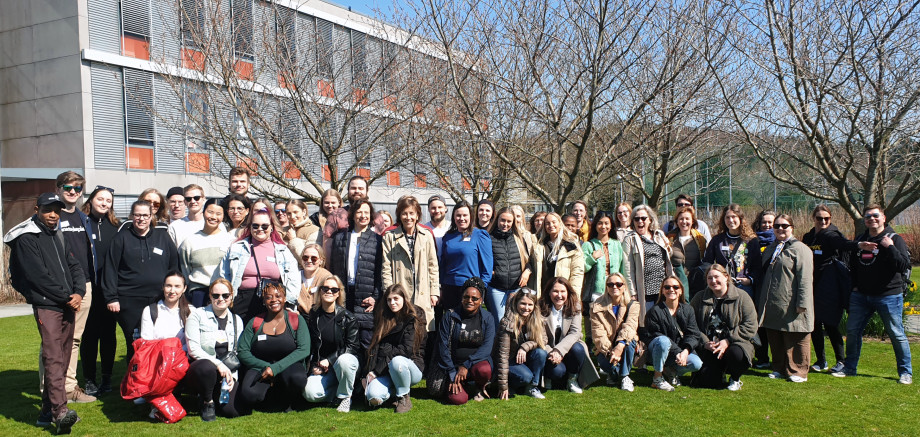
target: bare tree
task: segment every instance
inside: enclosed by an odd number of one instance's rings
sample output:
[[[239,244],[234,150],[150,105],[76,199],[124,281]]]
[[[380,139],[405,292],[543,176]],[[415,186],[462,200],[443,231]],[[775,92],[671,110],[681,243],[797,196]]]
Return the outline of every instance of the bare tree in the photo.
[[[920,159],[920,51],[920,14],[918,1],[854,0],[806,1],[788,0],[768,0],[762,3],[741,1],[727,2],[741,26],[732,35],[738,62],[715,68],[740,141],[751,148],[775,179],[815,198],[838,203],[860,227],[862,206],[879,202],[891,219],[920,199],[920,178],[915,168]]]

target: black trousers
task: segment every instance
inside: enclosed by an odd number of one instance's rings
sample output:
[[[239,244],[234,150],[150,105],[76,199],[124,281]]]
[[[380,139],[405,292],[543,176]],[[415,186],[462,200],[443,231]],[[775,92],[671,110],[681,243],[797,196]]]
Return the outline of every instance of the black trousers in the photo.
[[[252,319],[256,316],[266,311],[262,298],[256,294],[256,289],[239,289],[233,301],[231,312],[240,316],[243,322],[244,326]]]
[[[201,359],[202,360],[195,360],[190,363],[189,369],[183,381],[187,386],[196,392],[202,402],[208,402],[217,400],[221,389],[223,379],[219,373],[216,365],[210,361]],[[238,380],[230,392],[230,401],[226,404],[216,404],[218,413],[226,417],[235,417],[239,416],[235,403],[240,384]]]
[[[743,373],[748,369],[750,364],[748,360],[745,356],[744,351],[739,345],[731,344],[726,350],[721,359],[717,358],[717,355],[710,351],[705,349],[699,350],[699,355],[703,363],[701,369],[694,375],[693,382],[693,386],[712,388],[723,388],[725,383],[724,377],[727,372],[732,380],[738,380]]]
[[[97,374],[96,357],[100,358],[102,375],[112,376],[115,355],[117,347],[116,324],[115,315],[108,310],[100,292],[97,299],[93,299],[80,346],[80,357],[83,367],[83,375],[86,380],[98,381],[96,378]],[[93,290],[101,290],[99,286],[93,285]]]
[[[140,338],[140,328],[143,310],[148,306],[160,300],[160,296],[146,296],[142,297],[126,296],[119,296],[120,311],[116,315],[116,319],[122,330],[126,343],[126,361],[129,363],[134,354],[133,343],[135,339]]]
[[[816,321],[814,330],[812,334],[812,342],[815,350],[817,363],[827,364],[826,353],[826,349],[824,339],[825,333],[830,340],[833,351],[835,356],[836,362],[844,362],[845,358],[845,345],[844,340],[840,331],[838,325],[828,324]]]
[[[254,369],[247,370],[239,382],[239,391],[236,404],[246,413],[250,412],[253,406],[265,401],[270,388],[280,386],[284,393],[286,403],[289,404],[298,398],[303,399],[303,394],[308,376],[303,363],[295,363],[273,377],[270,382],[261,380],[261,371]]]

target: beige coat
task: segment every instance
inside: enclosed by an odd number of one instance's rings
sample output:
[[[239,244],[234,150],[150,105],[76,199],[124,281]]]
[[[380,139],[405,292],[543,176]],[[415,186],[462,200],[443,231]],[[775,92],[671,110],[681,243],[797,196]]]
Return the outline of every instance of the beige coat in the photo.
[[[384,234],[382,241],[382,258],[381,273],[384,291],[391,285],[398,283],[405,287],[412,303],[424,310],[427,323],[427,332],[433,332],[436,328],[435,324],[434,309],[431,304],[431,296],[440,297],[440,286],[439,269],[434,237],[430,231],[420,226],[416,227],[416,241],[414,249],[414,264],[409,255],[409,248],[401,225]]]
[[[528,283],[529,287],[537,291],[538,297],[542,295],[542,285],[556,277],[563,277],[569,281],[577,296],[581,296],[584,278],[585,266],[584,256],[579,242],[572,242],[573,248],[566,248],[565,242],[559,249],[554,272],[543,272],[543,263],[546,252],[546,246],[542,244],[536,244],[532,246],[529,264],[527,268],[531,273]]]
[[[766,248],[762,255],[763,277],[757,304],[758,314],[760,314],[760,327],[786,332],[811,333],[814,329],[813,272],[813,254],[810,248],[803,243],[792,238],[785,245],[775,261],[770,263],[779,242],[775,242]],[[796,308],[804,308],[805,312],[799,313]]]
[[[594,345],[594,354],[610,355],[618,341],[630,342],[639,340],[637,332],[640,310],[638,302],[631,299],[628,305],[619,304],[618,315],[614,315],[612,310],[613,306],[609,295],[605,293],[591,306],[590,319],[591,334]]]
[[[291,239],[288,243],[289,248],[295,256],[299,259],[305,246],[311,243],[316,243],[319,235],[321,235],[320,228],[315,225],[307,218],[302,221],[302,222],[292,226],[296,233],[296,238]]]
[[[329,278],[333,276],[332,273],[325,269],[326,268],[319,267],[315,273],[311,287],[307,287],[306,282],[302,282],[301,290],[297,300],[297,306],[302,315],[307,316],[317,301],[315,292],[318,286],[320,286]]]
[[[562,338],[555,338],[555,332],[552,325],[552,315],[550,310],[550,314],[543,317],[544,330],[546,334],[548,346],[551,348],[550,353],[554,350],[564,357],[576,343],[580,344],[588,356],[578,375],[578,382],[580,387],[587,387],[600,378],[594,363],[591,353],[582,339],[582,316],[581,312],[574,313],[572,317],[562,317]]]
[[[624,250],[626,254],[629,268],[629,278],[627,278],[632,296],[638,301],[640,307],[639,324],[640,328],[645,326],[646,305],[645,274],[644,276],[645,257],[644,250],[642,250],[641,238],[636,232],[630,232],[625,238]],[[673,268],[670,261],[671,247],[667,238],[663,232],[659,230],[653,233],[652,240],[666,251],[665,262],[665,279],[673,274]]]

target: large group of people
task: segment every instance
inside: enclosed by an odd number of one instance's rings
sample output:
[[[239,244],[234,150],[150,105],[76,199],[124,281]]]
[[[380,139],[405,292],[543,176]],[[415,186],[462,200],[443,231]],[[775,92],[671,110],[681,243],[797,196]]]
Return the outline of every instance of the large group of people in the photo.
[[[398,414],[412,410],[411,387],[425,378],[429,394],[451,405],[522,394],[540,399],[553,387],[579,394],[606,374],[606,384],[634,392],[633,372],[651,370],[651,387],[672,392],[689,372],[688,385],[738,391],[742,375],[753,366],[773,368],[768,377],[805,383],[810,372],[829,371],[839,377],[856,375],[863,331],[872,312],[879,312],[895,350],[900,383],[912,383],[910,352],[900,320],[909,257],[904,240],[887,225],[882,208],[870,204],[863,210],[867,232],[850,241],[831,222],[830,209],[820,204],[813,212],[814,227],[799,242],[790,216],[763,210],[750,225],[736,203],[722,208],[713,236],[686,195],[677,196],[675,214],[661,227],[657,213],[647,205],[620,204],[612,211],[598,211],[590,220],[588,203],[575,201],[569,215],[538,211],[528,221],[521,206],[498,207],[486,199],[475,205],[459,200],[449,213],[446,199],[436,194],[426,201],[430,222],[422,224],[422,204],[413,195],[399,198],[394,216],[377,212],[368,197],[368,182],[357,175],[349,181],[345,199],[333,189],[322,192],[319,211],[309,216],[304,200],[276,201],[250,197],[247,169],[232,169],[227,197],[209,197],[200,185],[145,190],[131,206],[129,222],[120,223],[113,210],[115,189],[98,186],[84,199],[85,179],[73,171],[59,175],[55,192],[39,195],[34,216],[12,229],[3,239],[11,248],[11,280],[32,305],[41,338],[42,407],[38,421],[66,433],[79,419],[66,402],[92,402],[119,383],[112,376],[119,326],[132,361],[134,340],[178,339],[191,364],[176,389],[197,397],[203,421],[248,414],[254,409],[292,409],[319,402],[348,413],[357,392],[371,409],[390,404]],[[849,311],[846,343],[837,327],[845,309]],[[836,365],[828,366],[823,336],[830,338]],[[84,387],[77,384],[77,361],[82,361]],[[811,342],[818,357],[811,365]]]

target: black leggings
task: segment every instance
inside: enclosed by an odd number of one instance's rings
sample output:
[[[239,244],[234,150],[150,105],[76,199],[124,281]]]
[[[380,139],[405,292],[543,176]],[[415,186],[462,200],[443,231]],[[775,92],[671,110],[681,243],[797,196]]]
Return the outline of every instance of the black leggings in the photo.
[[[102,375],[112,376],[115,355],[117,347],[116,322],[114,315],[109,311],[100,293],[97,299],[93,299],[80,346],[80,359],[83,365],[83,375],[86,380],[98,381],[96,377],[96,359],[98,353],[101,363]],[[102,290],[97,285],[93,285],[93,290]]]
[[[825,333],[830,340],[833,351],[837,362],[843,362],[845,358],[844,340],[840,331],[838,325],[819,322],[816,322],[814,330],[812,334],[812,340],[817,359],[817,363],[827,364],[824,339]]]
[[[724,376],[727,372],[732,380],[738,380],[743,373],[749,368],[750,364],[748,360],[745,356],[743,348],[736,344],[731,344],[726,350],[721,360],[716,355],[709,350],[703,349],[699,351],[699,355],[703,363],[701,368],[697,373],[699,374],[694,377],[694,385],[713,388],[721,388],[724,384]]]
[[[295,363],[286,369],[273,377],[273,383],[260,380],[262,371],[255,369],[248,369],[240,380],[238,404],[245,409],[246,413],[250,412],[254,405],[264,402],[270,388],[281,385],[284,390],[287,404],[298,398],[302,399],[308,376],[303,363]]]
[[[140,338],[140,329],[143,310],[152,303],[156,303],[160,298],[160,296],[146,297],[122,296],[119,299],[120,310],[116,315],[116,319],[122,330],[126,341],[126,360],[129,364],[134,355],[133,342],[136,338]],[[137,336],[135,339],[135,330],[137,330]]]
[[[185,384],[196,392],[202,402],[209,402],[215,400],[219,395],[223,380],[218,371],[217,366],[208,360],[200,359],[191,362],[187,373],[183,380]],[[240,384],[237,381],[230,393],[230,401],[226,404],[216,404],[218,410],[224,417],[235,417],[239,416],[235,406],[235,402]]]

